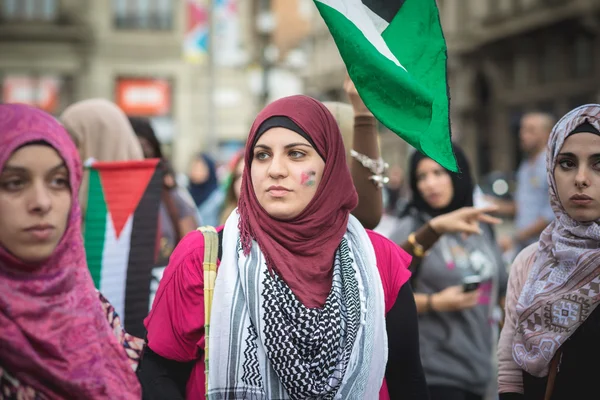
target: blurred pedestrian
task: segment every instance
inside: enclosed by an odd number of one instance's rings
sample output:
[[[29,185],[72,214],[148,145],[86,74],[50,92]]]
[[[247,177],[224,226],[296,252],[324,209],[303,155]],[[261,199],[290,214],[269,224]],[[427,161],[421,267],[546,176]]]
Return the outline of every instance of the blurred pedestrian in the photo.
[[[230,215],[237,207],[240,195],[244,165],[244,152],[240,151],[233,156],[229,164],[229,175],[224,186],[225,186],[225,200],[223,204],[220,221],[219,224],[223,226]]]
[[[450,173],[436,162],[419,152],[414,152],[410,160],[408,173],[412,194],[412,200],[391,239],[415,256],[411,265],[412,279],[419,318],[419,328],[422,362],[432,400],[483,400],[494,382],[494,364],[493,360],[495,339],[492,317],[499,299],[504,293],[507,277],[501,254],[492,236],[490,223],[501,222],[482,213],[497,208],[473,209],[473,183],[468,162],[461,149],[453,147],[461,174]]]
[[[516,178],[516,191],[514,201],[501,200],[495,197],[487,197],[487,200],[499,206],[498,214],[515,217],[515,227],[516,231],[512,237],[502,236],[499,241],[504,252],[513,249],[515,254],[524,248],[538,240],[540,234],[555,217],[550,206],[548,191],[548,185],[546,177],[545,150],[550,132],[555,121],[554,117],[548,113],[538,112],[532,112],[524,115],[521,120],[519,135],[521,148],[526,158],[519,167]]]
[[[78,149],[81,160],[85,163],[90,159],[97,161],[115,161],[138,160],[144,159],[143,151],[127,117],[119,107],[110,101],[102,99],[91,99],[78,102],[66,108],[59,118],[73,139]],[[84,216],[87,208],[87,201],[89,182],[89,173],[85,170],[79,194],[79,198]]]
[[[95,289],[86,262],[81,231],[81,214],[78,202],[78,191],[82,175],[82,166],[76,149],[64,128],[50,115],[28,106],[7,104],[0,107],[0,399],[140,399],[140,386],[132,369],[138,361],[129,360],[124,346],[138,358],[134,347],[130,345],[113,314],[105,314],[99,294]]]
[[[173,171],[168,160],[163,156],[160,144],[156,136],[149,119],[138,117],[129,117],[130,122],[140,142],[145,158],[161,158],[164,174],[164,180],[159,211],[160,236],[158,265],[167,266],[169,257],[177,244],[186,234],[196,229],[199,225],[197,218],[197,212],[193,202],[186,190],[178,188]]]
[[[498,348],[499,368],[498,384],[501,399],[546,400],[592,399],[597,394],[600,352],[598,337],[600,330],[599,290],[600,280],[600,104],[588,104],[572,110],[554,126],[547,145],[546,173],[550,191],[550,201],[556,218],[542,233],[538,242],[524,249],[516,258],[510,272],[506,304],[506,317]]]
[[[217,167],[213,158],[203,152],[195,156],[190,165],[188,190],[196,205],[199,217],[203,225],[218,226],[220,217],[220,211],[224,201],[225,195],[223,191],[219,186],[219,182],[217,174]]]

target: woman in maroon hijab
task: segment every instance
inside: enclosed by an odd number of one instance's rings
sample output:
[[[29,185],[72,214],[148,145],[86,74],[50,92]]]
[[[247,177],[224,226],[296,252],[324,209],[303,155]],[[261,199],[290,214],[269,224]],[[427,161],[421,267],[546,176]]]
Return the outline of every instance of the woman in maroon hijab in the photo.
[[[416,309],[408,281],[410,257],[395,244],[375,233],[365,230],[349,212],[357,205],[357,197],[347,165],[341,136],[335,119],[323,104],[307,96],[293,96],[273,102],[259,114],[251,130],[244,158],[245,163],[239,208],[231,214],[222,232],[222,249],[211,314],[208,385],[208,398],[221,399],[321,399],[428,398],[419,355]],[[198,399],[205,396],[203,271],[204,241],[201,232],[192,232],[179,244],[172,256],[145,324],[148,330],[147,345],[138,373],[146,399]]]

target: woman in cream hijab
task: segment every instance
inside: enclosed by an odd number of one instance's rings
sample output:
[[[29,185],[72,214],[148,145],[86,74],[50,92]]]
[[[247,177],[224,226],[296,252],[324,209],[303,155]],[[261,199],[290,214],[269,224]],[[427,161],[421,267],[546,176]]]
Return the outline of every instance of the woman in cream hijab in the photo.
[[[81,159],[84,163],[91,158],[97,161],[110,161],[143,160],[144,156],[141,146],[126,115],[116,104],[104,99],[89,99],[71,105],[64,111],[60,119],[77,146]],[[86,210],[89,176],[85,171],[79,195],[82,210]]]

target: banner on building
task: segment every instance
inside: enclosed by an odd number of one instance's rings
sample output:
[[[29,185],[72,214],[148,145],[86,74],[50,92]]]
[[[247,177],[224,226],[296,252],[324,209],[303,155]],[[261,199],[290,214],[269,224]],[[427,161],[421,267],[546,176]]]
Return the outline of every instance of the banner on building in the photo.
[[[206,0],[186,0],[186,13],[187,21],[183,47],[184,59],[188,62],[198,64],[205,62],[208,56],[208,41],[210,17],[209,9],[206,5]]]
[[[133,335],[140,337],[144,335],[143,319],[147,316],[152,295],[151,286],[158,248],[158,219],[162,185],[162,176],[158,158],[143,161],[103,162],[93,163],[89,168],[89,186],[84,231],[84,241],[88,266],[96,288],[108,299],[122,319],[126,330]]]
[[[215,64],[219,66],[232,67],[241,66],[246,60],[245,52],[241,41],[241,28],[238,4],[238,0],[215,0],[213,21],[215,25],[214,33],[215,37]]]
[[[117,79],[116,88],[116,102],[119,106],[127,115],[138,116],[146,116],[151,117],[168,115],[171,111],[171,86],[169,81],[165,79],[125,78]]]
[[[2,100],[6,103],[22,103],[37,107],[49,113],[54,113],[58,111],[61,81],[58,77],[50,76],[41,76],[37,77],[18,75],[9,75],[4,78],[2,86],[3,88],[3,95]]]

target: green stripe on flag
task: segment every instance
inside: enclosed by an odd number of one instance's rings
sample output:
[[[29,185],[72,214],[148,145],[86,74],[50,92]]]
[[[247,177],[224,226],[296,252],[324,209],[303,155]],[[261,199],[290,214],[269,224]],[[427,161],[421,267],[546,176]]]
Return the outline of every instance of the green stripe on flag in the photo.
[[[446,44],[435,0],[406,0],[392,22],[382,34],[391,51],[398,57],[414,79],[424,84],[433,95],[433,112],[430,126],[425,133],[420,135],[417,148],[434,159],[444,167],[452,171],[458,172],[452,147],[449,114],[449,98],[447,78],[447,57]],[[404,41],[400,38],[410,38],[410,41]]]
[[[357,26],[344,15],[337,10],[319,1],[314,2],[327,25],[335,41],[341,56],[347,66],[349,75],[355,83],[364,103],[385,126],[393,126],[400,129],[409,143],[418,143],[420,135],[428,129],[432,116],[432,104],[433,100],[430,92],[411,77],[407,71],[382,54],[365,36]]]
[[[96,169],[89,169],[89,186],[87,208],[85,220],[85,230],[84,237],[86,252],[87,263],[96,288],[100,289],[101,272],[103,260],[103,255],[106,225],[107,209],[99,173]],[[103,227],[103,229],[87,229],[87,227]]]
[[[436,0],[313,0],[332,35],[341,56],[363,102],[380,122],[411,145],[451,171],[457,172],[458,169],[451,144],[451,133],[449,119],[449,99],[447,81],[447,49],[439,18]]]

